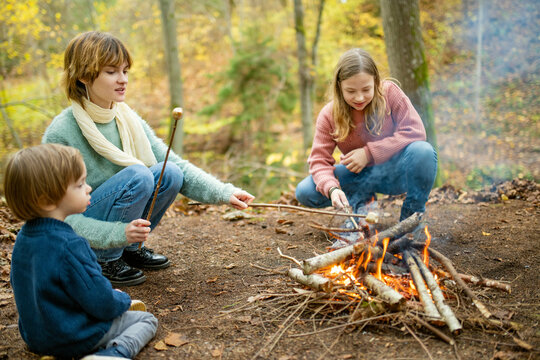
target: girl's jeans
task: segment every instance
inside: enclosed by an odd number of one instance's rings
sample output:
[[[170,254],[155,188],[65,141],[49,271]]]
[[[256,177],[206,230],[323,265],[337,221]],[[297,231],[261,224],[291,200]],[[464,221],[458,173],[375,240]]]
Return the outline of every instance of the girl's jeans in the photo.
[[[151,313],[140,311],[126,311],[125,313],[113,320],[110,330],[106,333],[95,347],[95,351],[101,348],[109,348],[118,345],[122,346],[130,352],[130,358],[134,358],[147,343],[155,336],[158,325],[158,320]]]
[[[339,181],[340,185],[355,213],[378,193],[393,195],[405,193],[407,194],[401,210],[400,221],[410,216],[415,212],[424,212],[426,203],[434,181],[437,169],[437,154],[431,145],[424,141],[417,141],[410,144],[400,152],[384,163],[365,168],[358,174],[349,171],[345,166],[340,164],[335,166],[334,174]],[[299,183],[296,189],[296,198],[302,204],[309,207],[319,208],[331,206],[331,200],[316,190],[316,186],[311,175]]]
[[[129,223],[133,220],[141,218],[146,219],[163,165],[162,161],[149,168],[141,165],[131,165],[118,172],[91,193],[91,203],[83,214],[88,217],[104,221]],[[168,208],[173,202],[178,194],[183,183],[183,173],[176,164],[168,162],[165,169],[155,204],[150,219],[151,224],[150,228],[154,229]],[[99,262],[107,262],[119,259],[123,253],[124,247],[108,249],[93,249]],[[128,246],[128,250],[136,250],[138,246],[137,242]]]

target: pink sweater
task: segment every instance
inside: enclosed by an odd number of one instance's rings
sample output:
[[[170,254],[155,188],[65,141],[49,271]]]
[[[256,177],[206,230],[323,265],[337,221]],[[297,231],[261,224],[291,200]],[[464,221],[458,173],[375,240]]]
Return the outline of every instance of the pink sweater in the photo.
[[[333,102],[326,104],[320,112],[316,124],[316,128],[311,153],[308,160],[310,171],[318,191],[327,196],[330,187],[339,186],[339,182],[334,175],[334,168],[335,160],[332,155],[336,147],[345,155],[352,150],[363,147],[370,162],[368,166],[384,163],[412,142],[426,140],[425,130],[421,118],[404,92],[394,83],[390,81],[383,81],[383,91],[386,101],[386,110],[391,112],[385,117],[380,135],[376,136],[370,135],[365,126],[363,111],[352,110],[352,118],[356,126],[345,140],[337,143],[330,134],[334,132],[335,126],[332,113]]]

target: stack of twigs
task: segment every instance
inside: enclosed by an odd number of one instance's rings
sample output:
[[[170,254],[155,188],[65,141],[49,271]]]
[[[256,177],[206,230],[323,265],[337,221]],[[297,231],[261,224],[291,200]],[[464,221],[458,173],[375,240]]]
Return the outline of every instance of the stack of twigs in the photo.
[[[430,357],[430,353],[413,330],[422,327],[427,329],[445,342],[455,346],[455,337],[461,333],[465,323],[474,326],[493,326],[506,330],[519,330],[519,324],[496,319],[465,282],[511,292],[510,285],[498,281],[478,278],[458,273],[450,260],[436,250],[426,247],[426,242],[414,230],[422,227],[420,214],[415,214],[409,218],[375,235],[348,246],[301,261],[283,254],[278,248],[279,255],[298,265],[283,272],[252,265],[257,268],[281,274],[309,288],[310,290],[295,288],[294,294],[276,293],[261,293],[254,303],[231,311],[247,311],[265,306],[265,311],[257,311],[265,316],[262,322],[274,323],[280,320],[279,330],[271,336],[255,357],[262,356],[271,351],[286,331],[299,319],[313,321],[315,331],[288,336],[293,337],[305,336],[327,331],[381,324],[407,330],[419,342]],[[377,261],[380,265],[379,271],[385,273],[401,273],[400,278],[407,284],[411,279],[415,286],[416,293],[397,291],[380,280],[380,272],[377,277],[371,274],[377,269]],[[329,268],[338,264],[345,268],[353,268],[354,280],[349,273],[342,272],[332,276],[327,275]],[[418,251],[427,253],[441,265],[444,270],[432,263],[428,265]],[[460,305],[472,303],[480,313],[481,317],[475,316],[471,309]],[[436,282],[433,274],[437,274],[444,285],[444,292]],[[461,307],[458,319],[451,307]],[[446,323],[449,333],[441,328]],[[397,284],[398,291],[403,286]],[[387,238],[388,242],[378,241]],[[306,319],[306,313],[312,314]]]

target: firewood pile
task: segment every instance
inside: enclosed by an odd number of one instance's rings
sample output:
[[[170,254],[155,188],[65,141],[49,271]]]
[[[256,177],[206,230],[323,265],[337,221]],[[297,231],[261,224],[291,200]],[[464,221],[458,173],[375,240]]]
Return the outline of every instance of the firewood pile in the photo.
[[[498,329],[507,333],[520,330],[520,325],[505,318],[496,316],[471,289],[468,284],[493,288],[511,293],[510,284],[458,273],[451,261],[441,253],[429,247],[431,238],[421,215],[417,213],[407,219],[379,233],[366,236],[366,224],[350,230],[323,227],[318,224],[311,224],[316,228],[328,232],[331,237],[339,237],[337,231],[360,232],[356,242],[322,254],[302,260],[286,255],[278,248],[279,256],[295,264],[285,271],[278,271],[251,264],[256,268],[284,275],[296,285],[292,294],[262,293],[250,299],[249,304],[226,313],[257,309],[257,313],[275,316],[269,321],[274,322],[281,314],[285,319],[256,355],[264,357],[269,354],[282,336],[300,318],[305,319],[308,313],[317,330],[301,334],[289,334],[288,337],[306,336],[330,330],[350,328],[363,328],[369,325],[385,324],[409,332],[422,346],[429,353],[415,332],[423,328],[454,347],[455,340],[466,326]],[[459,307],[459,314],[454,310]],[[527,348],[528,344],[519,345]]]

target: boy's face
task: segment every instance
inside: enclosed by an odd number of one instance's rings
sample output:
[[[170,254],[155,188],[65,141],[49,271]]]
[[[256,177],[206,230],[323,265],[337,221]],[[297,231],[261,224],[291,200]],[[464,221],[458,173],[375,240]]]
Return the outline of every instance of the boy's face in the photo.
[[[111,65],[104,66],[97,77],[92,84],[87,84],[90,100],[95,104],[106,109],[110,109],[113,101],[116,102],[123,102],[125,99],[128,81],[128,65],[126,63],[119,66]]]
[[[353,108],[360,111],[364,109],[372,100],[374,96],[374,78],[373,76],[362,72],[351,77],[345,80],[341,81],[341,87],[342,95],[346,103]]]
[[[90,203],[90,193],[92,189],[86,182],[86,168],[84,167],[82,176],[74,182],[69,184],[66,193],[57,206],[57,210],[58,210],[66,217],[70,215],[84,212]]]

